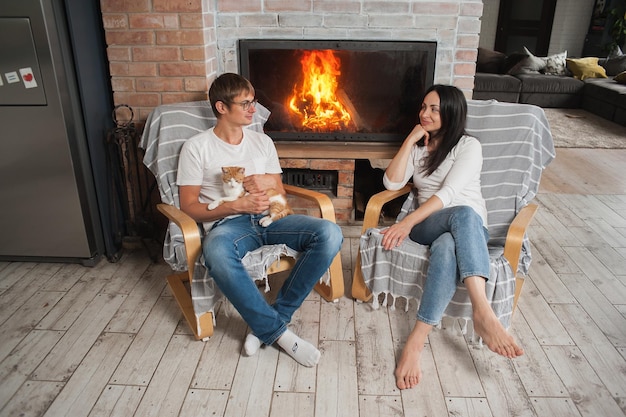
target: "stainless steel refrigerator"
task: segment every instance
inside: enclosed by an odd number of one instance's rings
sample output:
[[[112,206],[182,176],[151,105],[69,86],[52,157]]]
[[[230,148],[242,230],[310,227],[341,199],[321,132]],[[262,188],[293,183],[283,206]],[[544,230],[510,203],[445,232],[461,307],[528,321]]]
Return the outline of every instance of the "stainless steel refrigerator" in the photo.
[[[113,109],[99,0],[32,0],[4,1],[0,1],[0,260],[22,260],[78,262],[88,265],[96,264],[103,255],[114,261],[120,252],[123,220],[115,207],[111,183],[111,169],[107,164],[106,134],[113,124],[111,113]]]

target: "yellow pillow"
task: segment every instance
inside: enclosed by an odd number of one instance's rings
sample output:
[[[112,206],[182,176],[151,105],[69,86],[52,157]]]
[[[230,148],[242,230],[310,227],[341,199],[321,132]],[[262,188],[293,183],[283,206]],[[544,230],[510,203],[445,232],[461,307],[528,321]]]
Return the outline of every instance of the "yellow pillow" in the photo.
[[[573,74],[574,78],[582,80],[589,78],[607,78],[606,72],[604,68],[598,64],[599,58],[595,57],[587,57],[585,58],[572,59],[570,58],[566,59],[567,67]]]

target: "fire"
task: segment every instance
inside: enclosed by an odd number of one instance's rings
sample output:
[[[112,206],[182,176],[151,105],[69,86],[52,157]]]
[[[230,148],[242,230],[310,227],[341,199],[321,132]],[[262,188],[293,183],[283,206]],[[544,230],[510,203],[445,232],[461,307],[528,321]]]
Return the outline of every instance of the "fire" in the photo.
[[[338,78],[341,74],[340,67],[340,61],[334,54],[332,50],[314,50],[305,51],[301,61],[303,79],[301,85],[294,86],[293,93],[289,100],[289,107],[299,118],[302,126],[313,131],[332,131],[345,129],[351,122],[351,116],[338,98]]]

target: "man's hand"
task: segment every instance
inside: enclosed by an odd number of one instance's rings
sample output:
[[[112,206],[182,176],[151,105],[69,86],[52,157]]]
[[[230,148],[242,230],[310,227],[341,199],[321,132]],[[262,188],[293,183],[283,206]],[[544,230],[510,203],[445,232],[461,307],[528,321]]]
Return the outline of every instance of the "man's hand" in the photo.
[[[255,192],[244,195],[245,196],[231,202],[226,203],[237,213],[244,214],[259,214],[269,209],[270,203],[269,199],[265,192]]]
[[[246,191],[251,194],[256,193],[264,192],[271,188],[277,189],[276,176],[271,174],[254,174],[244,177],[243,185]]]

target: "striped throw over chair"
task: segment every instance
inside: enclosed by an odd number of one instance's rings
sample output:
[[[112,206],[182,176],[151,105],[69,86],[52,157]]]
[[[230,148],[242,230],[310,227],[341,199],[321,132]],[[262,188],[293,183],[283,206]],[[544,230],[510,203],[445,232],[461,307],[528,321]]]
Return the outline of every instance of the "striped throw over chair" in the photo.
[[[530,246],[525,232],[538,206],[530,202],[537,193],[542,172],[555,156],[552,136],[543,109],[532,105],[505,103],[494,101],[468,100],[467,132],[481,141],[484,159],[481,180],[482,192],[486,202],[488,212],[489,246],[491,262],[490,275],[487,285],[487,296],[497,316],[505,327],[510,327],[510,319],[523,285],[523,276],[527,274],[531,259]],[[391,302],[392,309],[398,297],[420,300],[428,266],[429,248],[407,239],[397,248],[387,251],[382,248],[378,224],[382,207],[386,202],[409,193],[399,215],[399,219],[416,208],[416,198],[410,184],[397,191],[384,191],[372,197],[367,205],[360,243],[360,252],[354,272],[352,294],[357,300],[368,301],[373,298],[373,305],[377,309],[380,297],[384,306]],[[453,298],[443,316],[471,321],[472,310],[468,295],[463,284],[459,284]]]
[[[208,101],[199,101],[161,106],[154,109],[147,119],[140,145],[144,152],[143,162],[155,176],[162,203],[156,206],[170,221],[166,233],[163,250],[164,259],[175,272],[167,277],[168,284],[196,338],[204,340],[212,335],[215,323],[214,310],[223,296],[202,262],[201,241],[203,234],[201,226],[179,209],[179,199],[176,178],[179,154],[184,142],[191,137],[211,127],[217,122]],[[298,254],[286,245],[268,245],[249,253],[243,258],[243,262],[254,281],[264,280],[268,290],[268,275],[292,269]],[[328,301],[333,301],[344,295],[344,289],[341,259],[339,253],[332,263],[328,272],[315,287],[322,297]],[[321,193],[285,184],[287,194],[315,202],[319,208],[321,217],[335,222],[335,212],[330,198]],[[270,113],[264,106],[257,104],[252,124],[246,127],[262,132]]]

